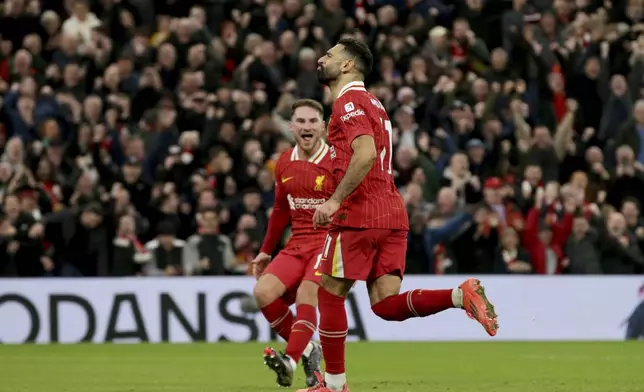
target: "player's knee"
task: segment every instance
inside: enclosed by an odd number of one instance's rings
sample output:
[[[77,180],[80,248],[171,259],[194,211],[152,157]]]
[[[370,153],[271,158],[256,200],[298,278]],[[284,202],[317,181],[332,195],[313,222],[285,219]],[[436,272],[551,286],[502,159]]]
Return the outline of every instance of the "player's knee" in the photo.
[[[355,281],[351,280],[333,277],[326,274],[322,276],[321,282],[321,286],[328,292],[337,296],[346,297],[351,290]]]
[[[274,301],[281,295],[278,290],[279,288],[267,281],[262,281],[261,279],[257,283],[254,288],[253,294],[257,303],[260,308],[270,304]]]
[[[386,300],[385,301],[381,301],[377,303],[372,306],[373,313],[382,319],[388,321],[402,321],[406,319],[401,317],[400,312],[398,312],[396,308],[394,308],[388,304]]]
[[[308,281],[303,281],[300,285],[297,291],[296,302],[298,305],[302,304],[306,305],[317,306],[317,294],[319,287],[316,283]]]

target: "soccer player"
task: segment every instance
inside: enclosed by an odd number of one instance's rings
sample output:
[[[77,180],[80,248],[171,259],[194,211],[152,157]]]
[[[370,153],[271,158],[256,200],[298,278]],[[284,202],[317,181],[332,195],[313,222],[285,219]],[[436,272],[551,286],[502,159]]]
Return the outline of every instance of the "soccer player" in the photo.
[[[312,220],[315,209],[324,203],[331,195],[335,187],[333,175],[330,169],[329,146],[324,142],[325,127],[322,104],[312,100],[303,99],[295,102],[290,126],[298,144],[280,156],[275,169],[276,186],[274,207],[269,220],[268,231],[259,255],[253,261],[255,275],[258,279],[254,291],[254,295],[262,312],[273,328],[287,342],[286,353],[280,353],[269,347],[264,350],[264,361],[269,368],[276,372],[278,385],[286,387],[291,386],[294,372],[301,357],[308,387],[317,383],[315,374],[319,369],[322,352],[319,344],[310,341],[317,327],[317,294],[321,274],[318,270],[320,253],[327,231],[321,228],[315,229]],[[283,250],[271,261],[271,255],[290,221],[292,226],[292,237]],[[296,319],[288,308],[295,293]]]
[[[345,38],[328,51],[318,62],[318,75],[321,81],[329,86],[335,101],[328,128],[328,138],[333,169],[338,185],[332,197],[316,210],[313,218],[315,227],[330,224],[321,259],[322,280],[318,295],[320,315],[319,331],[326,367],[324,376],[320,376],[319,384],[303,391],[329,392],[334,391],[348,391],[345,369],[345,343],[348,327],[345,305],[345,299],[356,280],[366,281],[373,312],[384,320],[401,321],[414,317],[425,317],[450,308],[464,308],[468,315],[482,324],[488,334],[495,335],[498,329],[497,318],[493,306],[487,299],[483,288],[476,279],[469,279],[455,289],[441,290],[418,289],[400,294],[401,282],[405,268],[405,257],[409,223],[404,203],[394,184],[392,164],[392,125],[381,103],[365,89],[363,81],[373,64],[373,56],[364,42],[351,38]]]

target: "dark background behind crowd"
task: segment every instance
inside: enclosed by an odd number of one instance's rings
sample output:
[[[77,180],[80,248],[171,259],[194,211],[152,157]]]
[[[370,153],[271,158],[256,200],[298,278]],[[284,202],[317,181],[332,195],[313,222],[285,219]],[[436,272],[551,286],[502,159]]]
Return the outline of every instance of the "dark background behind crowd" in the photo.
[[[331,94],[316,81],[316,60],[338,39],[348,34],[368,41],[377,64],[365,83],[384,104],[395,124],[395,180],[407,204],[412,228],[407,257],[408,273],[627,274],[643,273],[644,226],[640,214],[644,183],[644,0],[605,1],[585,0],[406,0],[239,0],[3,0],[0,16],[0,276],[44,276],[210,275],[243,274],[260,247],[273,204],[273,167],[279,155],[293,144],[288,125],[291,105],[296,98],[313,98],[330,108]]]

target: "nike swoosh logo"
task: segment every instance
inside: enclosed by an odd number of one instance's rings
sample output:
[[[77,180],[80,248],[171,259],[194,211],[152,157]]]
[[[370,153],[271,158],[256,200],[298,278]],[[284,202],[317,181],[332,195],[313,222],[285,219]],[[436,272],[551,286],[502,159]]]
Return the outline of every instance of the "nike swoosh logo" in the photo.
[[[321,272],[317,271],[315,271],[314,275],[316,276],[320,276],[323,274]]]
[[[285,183],[290,180],[294,178],[295,177],[285,177],[287,178],[282,178],[281,182],[284,183]]]

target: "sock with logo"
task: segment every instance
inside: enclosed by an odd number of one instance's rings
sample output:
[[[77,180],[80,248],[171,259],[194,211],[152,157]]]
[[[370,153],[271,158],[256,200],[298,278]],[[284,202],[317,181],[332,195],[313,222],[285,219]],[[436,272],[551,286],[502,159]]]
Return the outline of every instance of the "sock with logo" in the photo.
[[[324,288],[320,287],[318,294],[320,318],[319,334],[326,366],[325,373],[325,379],[327,386],[333,390],[341,390],[346,381],[345,372],[345,343],[348,332],[348,324],[345,306],[345,298],[328,292]]]
[[[314,333],[317,327],[317,312],[315,307],[310,305],[302,304],[297,306],[296,313],[296,318],[291,329],[291,333],[287,345],[285,353],[297,364],[309,344]]]
[[[288,341],[290,337],[294,317],[287,304],[281,297],[261,309],[261,312],[268,321],[275,332],[286,341]]]
[[[452,290],[426,290],[418,289],[410,291],[397,295],[389,297],[373,305],[372,309],[375,314],[385,320],[392,321],[402,321],[410,318],[419,317],[425,317],[455,307],[462,307],[462,292],[459,288]]]

